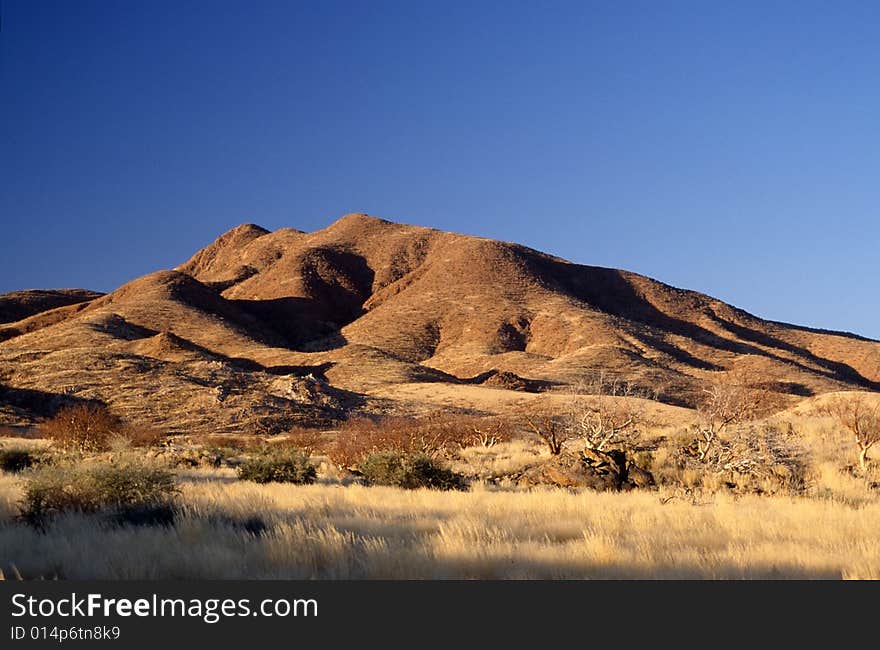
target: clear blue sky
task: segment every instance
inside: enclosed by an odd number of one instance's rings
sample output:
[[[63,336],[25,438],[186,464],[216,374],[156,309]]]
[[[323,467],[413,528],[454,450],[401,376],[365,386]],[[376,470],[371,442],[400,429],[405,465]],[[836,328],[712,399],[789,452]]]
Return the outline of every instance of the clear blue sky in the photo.
[[[34,287],[82,286],[106,291],[147,272],[174,266],[227,229],[248,220],[270,228],[320,229],[346,212],[361,211],[395,220],[520,242],[578,262],[630,269],[682,287],[704,291],[763,317],[880,337],[880,304],[877,300],[880,187],[880,3],[864,2],[379,2],[64,1],[2,0],[0,131],[0,291]]]

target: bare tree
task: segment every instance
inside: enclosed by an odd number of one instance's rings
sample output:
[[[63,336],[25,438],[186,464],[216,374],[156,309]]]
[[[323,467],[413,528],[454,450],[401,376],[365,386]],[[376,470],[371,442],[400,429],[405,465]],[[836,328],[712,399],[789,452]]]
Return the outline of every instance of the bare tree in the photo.
[[[868,453],[872,446],[880,440],[880,399],[869,399],[864,393],[833,397],[822,410],[827,415],[831,417],[852,435],[859,451],[859,465],[863,472],[867,472],[868,464]]]
[[[530,429],[547,445],[551,455],[560,455],[563,445],[569,436],[569,428],[565,418],[556,414],[544,411],[528,412],[523,414],[523,418]]]
[[[508,424],[502,417],[474,422],[471,426],[473,433],[472,440],[482,447],[489,448],[493,447],[498,443],[509,439],[510,435],[509,431]]]
[[[719,447],[719,436],[726,428],[757,418],[767,398],[767,390],[747,385],[735,375],[724,374],[716,377],[703,389],[701,398],[697,405],[697,422],[698,432],[696,440],[697,456],[701,462],[708,462],[712,453]]]
[[[582,439],[586,450],[602,451],[609,446],[631,446],[638,438],[640,433],[639,428],[644,419],[644,411],[643,402],[631,383],[616,381],[603,381],[601,378],[590,387],[594,392],[592,397],[585,400],[577,397],[572,401],[573,411],[572,418],[577,435]]]
[[[633,442],[639,435],[638,427],[642,419],[642,401],[634,397],[645,397],[638,393],[633,385],[603,371],[599,371],[573,387],[565,404],[556,409],[545,408],[539,411],[525,413],[524,419],[529,429],[546,443],[552,455],[560,454],[564,444],[568,439],[580,438],[583,442],[585,450],[602,451],[611,446],[625,446]]]

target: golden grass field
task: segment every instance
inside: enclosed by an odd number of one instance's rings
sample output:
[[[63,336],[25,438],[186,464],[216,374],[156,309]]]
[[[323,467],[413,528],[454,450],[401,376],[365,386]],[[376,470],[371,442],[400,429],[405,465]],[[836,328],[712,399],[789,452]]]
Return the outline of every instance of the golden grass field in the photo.
[[[653,459],[655,474],[669,478],[656,491],[600,492],[544,487],[525,489],[504,481],[472,480],[470,491],[407,490],[358,484],[321,461],[318,482],[312,485],[261,484],[240,480],[233,469],[177,469],[179,511],[170,525],[115,526],[99,515],[71,513],[59,516],[39,528],[17,519],[27,474],[0,474],[0,567],[7,577],[79,579],[715,579],[791,578],[812,579],[880,579],[880,494],[876,463],[866,477],[853,471],[855,452],[850,439],[807,405],[774,416],[767,421],[791,427],[791,446],[805,458],[806,487],[798,493],[742,494],[666,465],[666,447],[656,450]],[[548,454],[536,440],[518,438],[489,448],[468,447],[447,462],[451,468],[477,476],[504,475]],[[7,440],[0,445],[46,447],[48,440]],[[670,429],[658,429],[653,435],[670,437]]]
[[[773,578],[874,579],[880,577],[880,503],[873,501],[858,504],[801,498],[713,496],[698,505],[678,498],[664,504],[657,493],[570,493],[559,490],[515,492],[481,490],[462,494],[332,485],[295,486],[246,484],[215,473],[189,476],[182,487],[187,512],[171,527],[103,527],[85,515],[70,515],[53,524],[49,534],[9,522],[16,481],[3,479],[4,523],[0,531],[0,552],[9,570],[13,564],[23,576],[76,579],[226,578],[255,579],[468,579]],[[256,536],[240,524],[258,512],[268,528]]]
[[[775,578],[880,579],[880,500],[866,493],[861,482],[838,475],[823,496],[735,496],[723,493],[688,496],[668,491],[616,493],[574,492],[557,489],[521,491],[476,486],[469,492],[415,491],[324,482],[311,486],[239,482],[231,470],[192,470],[180,473],[183,511],[172,526],[114,527],[88,515],[71,514],[60,518],[44,531],[13,522],[21,480],[8,475],[0,478],[0,555],[7,575],[16,571],[26,578],[105,579],[197,578],[282,579],[606,579]],[[256,516],[266,527],[258,532],[246,523]]]

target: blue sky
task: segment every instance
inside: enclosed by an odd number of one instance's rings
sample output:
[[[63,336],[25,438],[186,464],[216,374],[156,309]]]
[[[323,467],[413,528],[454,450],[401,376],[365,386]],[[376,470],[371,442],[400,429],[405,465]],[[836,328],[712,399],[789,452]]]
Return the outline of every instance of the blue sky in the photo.
[[[880,234],[879,40],[880,5],[873,2],[379,2],[3,1],[0,40],[0,292],[33,287],[82,286],[106,291],[145,273],[174,266],[227,229],[242,222],[315,230],[352,211],[521,243],[582,263],[627,268],[678,286],[700,290],[767,318],[880,337],[880,305],[876,299]]]

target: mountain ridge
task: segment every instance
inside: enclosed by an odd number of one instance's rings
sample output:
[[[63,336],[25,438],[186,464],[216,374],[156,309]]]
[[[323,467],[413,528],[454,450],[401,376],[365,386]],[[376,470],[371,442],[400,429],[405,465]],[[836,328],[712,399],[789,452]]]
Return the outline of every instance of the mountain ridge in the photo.
[[[417,383],[458,386],[488,373],[507,372],[525,382],[567,391],[596,373],[607,373],[650,389],[670,404],[692,404],[703,382],[719,373],[743,372],[790,399],[844,389],[880,390],[880,343],[851,333],[833,332],[765,320],[705,294],[675,287],[625,270],[578,264],[517,244],[393,222],[354,212],[313,233],[287,228],[273,231],[246,223],[224,233],[174,269],[148,274],[106,294],[0,325],[0,384],[115,403],[155,422],[173,423],[176,419],[113,389],[113,383],[141,387],[150,373],[184,385],[203,421],[235,429],[247,423],[248,412],[235,413],[211,400],[209,392],[225,382],[240,382],[243,408],[258,408],[266,394],[285,401],[275,405],[288,419],[308,405],[271,393],[282,368],[291,368],[290,382],[311,372],[365,408],[407,409],[432,406],[395,403],[393,387]],[[102,378],[88,368],[122,364]],[[89,388],[77,390],[77,382],[60,383],[61,376],[82,378]],[[199,364],[228,364],[215,377]],[[13,363],[24,351],[38,355],[27,363]],[[66,356],[68,367],[47,366]]]

